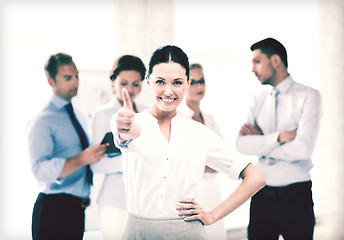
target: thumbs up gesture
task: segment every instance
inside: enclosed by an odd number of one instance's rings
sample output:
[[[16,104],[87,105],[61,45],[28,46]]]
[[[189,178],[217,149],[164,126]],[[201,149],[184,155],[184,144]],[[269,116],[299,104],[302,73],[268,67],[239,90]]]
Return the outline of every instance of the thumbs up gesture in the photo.
[[[141,131],[141,127],[134,121],[135,112],[133,110],[133,106],[130,99],[127,89],[123,88],[122,91],[123,103],[123,107],[117,111],[116,121],[117,131],[121,139],[126,140],[134,139],[136,138],[140,135]]]

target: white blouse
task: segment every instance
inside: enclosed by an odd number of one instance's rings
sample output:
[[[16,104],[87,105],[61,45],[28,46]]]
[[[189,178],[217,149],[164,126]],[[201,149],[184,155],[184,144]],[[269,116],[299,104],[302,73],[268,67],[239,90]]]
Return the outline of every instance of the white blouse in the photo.
[[[217,134],[223,138],[221,131],[213,115],[207,113],[203,111],[201,111],[204,122],[204,126],[205,125],[215,132]],[[192,119],[194,112],[185,102],[183,102],[179,105],[178,109],[178,113],[187,118]]]
[[[124,180],[126,188],[127,206],[128,212],[145,217],[179,217],[175,206],[179,205],[179,200],[185,198],[194,198],[199,190],[199,186],[203,176],[205,165],[224,173],[234,179],[238,179],[241,172],[250,162],[239,160],[241,161],[231,159],[228,146],[225,141],[206,126],[193,120],[182,117],[177,114],[171,121],[171,130],[170,141],[168,142],[161,132],[156,118],[146,110],[135,115],[135,120],[141,127],[141,135],[137,138],[129,142],[126,146],[121,146],[117,140],[116,145],[121,148],[123,156],[123,168]],[[113,116],[111,126],[115,136],[117,136],[115,119]]]

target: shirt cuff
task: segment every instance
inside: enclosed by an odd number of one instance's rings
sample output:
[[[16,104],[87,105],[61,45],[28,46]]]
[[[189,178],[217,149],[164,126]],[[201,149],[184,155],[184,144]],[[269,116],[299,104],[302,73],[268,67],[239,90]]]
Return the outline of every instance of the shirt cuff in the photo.
[[[118,147],[124,148],[128,148],[128,144],[132,141],[132,139],[128,140],[125,140],[119,137],[121,136],[117,133],[115,135],[115,140],[117,141],[114,141],[118,144],[115,144],[119,146]]]

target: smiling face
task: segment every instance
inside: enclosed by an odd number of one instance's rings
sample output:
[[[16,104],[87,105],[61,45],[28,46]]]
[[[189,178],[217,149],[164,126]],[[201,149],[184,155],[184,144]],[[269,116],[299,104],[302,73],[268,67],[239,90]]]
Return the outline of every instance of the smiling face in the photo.
[[[125,70],[120,72],[116,78],[112,82],[112,88],[114,93],[116,93],[118,100],[122,103],[123,103],[122,90],[124,88],[126,88],[129,94],[132,104],[136,96],[140,93],[141,89],[141,77],[140,73],[134,70]]]
[[[198,103],[202,100],[205,95],[206,90],[206,86],[204,76],[203,70],[199,68],[195,68],[190,70],[190,77],[191,79],[190,86],[185,96],[187,102],[194,102]]]
[[[48,81],[52,88],[54,93],[68,101],[71,101],[71,98],[77,95],[79,83],[78,69],[76,67],[74,63],[73,64],[67,65],[61,65],[58,67],[58,71],[55,80],[48,78]]]
[[[152,105],[150,109],[151,113],[156,117],[162,114],[166,114],[166,113],[174,115],[176,114],[176,109],[182,100],[189,86],[186,74],[186,69],[179,64],[171,61],[167,63],[161,63],[157,64],[153,67],[152,72],[147,80],[147,84],[150,86],[152,98]]]

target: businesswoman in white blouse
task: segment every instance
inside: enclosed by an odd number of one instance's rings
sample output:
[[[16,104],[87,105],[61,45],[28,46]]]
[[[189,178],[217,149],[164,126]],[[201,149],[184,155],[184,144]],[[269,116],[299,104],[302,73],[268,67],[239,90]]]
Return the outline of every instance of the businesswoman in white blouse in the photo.
[[[99,191],[97,202],[99,207],[100,225],[103,233],[104,239],[120,239],[123,232],[126,214],[125,194],[122,171],[122,158],[120,153],[107,153],[105,157],[91,167],[94,173],[104,175],[103,182]],[[123,100],[121,92],[123,88],[127,89],[132,105],[134,112],[141,112],[146,107],[134,101],[134,100],[141,90],[141,84],[145,76],[146,69],[140,58],[130,55],[125,55],[118,58],[115,62],[110,74],[110,78],[112,86],[112,90],[114,97],[109,103],[96,111],[93,118],[93,134],[92,143],[100,143],[107,132],[111,132],[110,124],[112,115],[123,106]]]
[[[209,239],[203,226],[212,224],[226,216],[240,206],[265,185],[265,180],[258,170],[250,163],[233,159],[229,156],[228,147],[224,140],[204,125],[191,119],[181,117],[177,112],[177,107],[182,100],[189,86],[189,64],[187,55],[178,47],[168,45],[156,50],[151,57],[146,80],[151,89],[152,103],[148,109],[140,113],[136,113],[132,110],[130,100],[125,89],[123,89],[124,105],[112,119],[112,128],[117,146],[121,148],[123,156],[123,175],[126,191],[128,214],[123,239]],[[234,179],[242,178],[243,180],[236,190],[225,200],[216,207],[210,211],[205,211],[193,200],[198,192],[206,165],[217,171],[221,171]]]
[[[217,134],[222,137],[222,134],[214,116],[201,110],[201,102],[205,95],[206,91],[206,82],[202,65],[198,63],[194,63],[190,65],[190,85],[185,95],[183,103],[180,104],[178,108],[178,113],[185,117],[195,120],[205,125]],[[211,209],[215,207],[222,201],[218,172],[206,165],[204,174],[196,200],[205,210]],[[226,240],[226,231],[223,218],[215,223],[205,228],[208,235],[211,240]],[[207,142],[207,139],[203,140]]]

